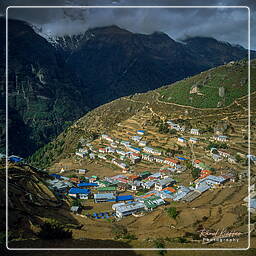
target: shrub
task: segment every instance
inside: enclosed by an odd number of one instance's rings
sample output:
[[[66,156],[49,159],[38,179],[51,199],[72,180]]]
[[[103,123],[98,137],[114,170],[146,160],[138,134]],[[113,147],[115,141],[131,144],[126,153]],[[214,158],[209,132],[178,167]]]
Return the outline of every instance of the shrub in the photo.
[[[65,239],[72,238],[72,231],[69,231],[71,230],[65,228],[64,225],[60,224],[58,221],[54,220],[51,220],[44,222],[41,226],[40,225],[41,229],[39,233],[37,235],[42,239],[50,240],[51,239]]]
[[[177,130],[175,129],[170,129],[169,132],[171,134],[177,134]]]
[[[74,199],[71,204],[73,205],[71,206],[81,206],[81,200],[77,199]]]
[[[187,241],[187,239],[183,237],[177,237],[176,240],[178,243],[186,243]]]
[[[126,227],[120,224],[113,224],[112,228],[112,232],[115,236],[117,238],[121,238],[125,237],[128,233],[128,231]]]
[[[179,213],[176,208],[177,207],[168,207],[170,208],[166,208],[166,213],[167,211],[168,216],[174,219],[176,219],[176,217],[177,217]]]
[[[124,239],[133,240],[137,240],[138,238],[133,234],[128,233],[128,234],[122,237]]]
[[[199,177],[200,173],[200,169],[196,168],[194,168],[191,172],[193,179],[197,179]]]
[[[156,239],[154,242],[154,246],[157,248],[165,248],[165,245],[163,240],[161,239]],[[164,255],[168,252],[165,250],[160,250],[158,251],[159,255]]]

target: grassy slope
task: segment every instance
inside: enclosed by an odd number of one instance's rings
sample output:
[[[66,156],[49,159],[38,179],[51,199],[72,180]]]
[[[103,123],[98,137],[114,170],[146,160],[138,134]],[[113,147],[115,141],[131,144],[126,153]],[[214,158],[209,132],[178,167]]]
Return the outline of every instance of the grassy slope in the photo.
[[[190,78],[179,81],[170,86],[166,88],[161,88],[157,90],[160,93],[162,101],[191,106],[201,108],[214,108],[218,106],[218,102],[221,102],[221,106],[227,106],[231,104],[235,99],[243,96],[248,94],[248,89],[247,72],[248,74],[247,62],[241,61],[236,63],[233,65],[224,65],[201,73],[197,75]],[[251,79],[251,90],[254,91],[256,87],[256,78],[255,74],[256,70],[252,68]],[[191,87],[196,85],[199,87],[199,91],[204,95],[190,94]],[[219,96],[219,87],[223,87],[225,91],[224,97]],[[252,63],[252,67],[256,65],[255,59]]]

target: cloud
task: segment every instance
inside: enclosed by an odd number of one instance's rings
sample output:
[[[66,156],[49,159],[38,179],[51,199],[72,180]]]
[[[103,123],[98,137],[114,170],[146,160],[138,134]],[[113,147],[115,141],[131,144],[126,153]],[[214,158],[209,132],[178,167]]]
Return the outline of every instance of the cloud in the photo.
[[[44,33],[49,33],[54,35],[75,34],[83,32],[92,27],[106,26],[115,24],[132,32],[149,34],[155,31],[161,31],[166,33],[171,37],[175,39],[181,39],[187,36],[206,36],[213,37],[219,40],[226,41],[236,44],[240,44],[246,48],[248,44],[247,33],[248,10],[240,8],[177,8],[157,8],[153,9],[145,8],[117,8],[105,9],[101,8],[95,9],[80,8],[80,9],[71,8],[65,9],[61,8],[55,9],[51,8],[41,9],[31,9],[27,8],[21,9],[9,9],[9,17],[22,19],[41,27]],[[192,1],[188,0],[175,0],[171,1],[161,0],[157,1],[151,0],[141,1],[129,0],[116,0],[112,1],[94,0],[75,0],[68,0],[64,1],[60,0],[40,0],[36,1],[30,0],[7,0],[4,4],[0,4],[2,11],[9,5],[25,5],[44,6],[48,5],[52,6],[67,5],[111,5],[115,6],[122,5],[170,5],[174,6],[201,5],[213,5],[222,6],[227,1],[215,0],[196,0]],[[237,5],[250,5],[252,14],[256,14],[255,7],[251,1],[231,0],[228,4]],[[252,46],[256,42],[255,35],[252,35]],[[252,15],[252,25],[255,25],[255,15]]]

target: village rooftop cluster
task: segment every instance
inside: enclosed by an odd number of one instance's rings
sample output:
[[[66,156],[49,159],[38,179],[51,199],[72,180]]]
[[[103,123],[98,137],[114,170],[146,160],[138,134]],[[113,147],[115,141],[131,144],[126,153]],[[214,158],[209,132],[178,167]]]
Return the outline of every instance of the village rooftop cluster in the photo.
[[[234,177],[231,175],[213,176],[215,175],[205,175],[201,177],[188,187],[179,184],[164,171],[153,173],[146,171],[137,175],[127,175],[121,174],[109,177],[100,178],[96,176],[88,177],[83,177],[83,182],[76,178],[69,178],[56,174],[50,174],[54,179],[48,180],[49,185],[54,191],[60,195],[67,195],[72,198],[83,199],[93,199],[95,203],[109,202],[113,202],[112,208],[115,212],[115,216],[119,218],[140,212],[146,212],[151,211],[159,206],[168,204],[171,201],[176,201],[191,202],[207,190],[220,186],[229,181],[234,181]],[[73,207],[70,210],[77,212],[79,211],[79,206]],[[148,191],[144,193],[133,193],[144,189]],[[80,173],[86,170],[79,170]]]
[[[118,167],[122,173],[112,176],[99,178],[98,176],[84,177],[87,182],[74,181],[70,181],[74,184],[71,188],[68,182],[61,182],[62,176],[58,177],[53,181],[60,185],[64,190],[58,192],[65,192],[69,189],[67,194],[72,198],[87,199],[93,199],[94,203],[109,202],[113,202],[112,210],[115,210],[115,216],[119,218],[143,211],[144,212],[151,211],[159,206],[168,204],[173,201],[191,202],[207,191],[221,186],[227,182],[236,182],[236,176],[233,172],[229,172],[219,175],[213,175],[212,168],[199,159],[189,159],[183,156],[168,157],[164,157],[160,148],[149,147],[146,137],[146,131],[142,130],[138,130],[130,138],[130,140],[122,140],[114,138],[106,134],[101,134],[100,139],[105,146],[103,147],[95,148],[91,143],[87,143],[85,147],[81,147],[75,153],[78,157],[92,159],[90,160],[100,159]],[[185,161],[191,162],[192,166],[200,170],[200,174],[198,178],[191,181],[189,186],[184,186],[181,182],[177,182],[173,177],[174,174],[182,173],[186,171]],[[143,160],[149,162],[153,162],[164,166],[155,172],[146,171],[135,174],[132,167],[137,163]],[[220,159],[225,158],[231,163],[236,161],[228,152],[214,148],[211,148],[210,152],[214,161],[220,161]],[[169,127],[180,132],[185,132],[185,127],[177,124],[172,121],[167,121]],[[229,137],[224,135],[215,135],[212,139],[218,141],[225,142],[229,140]],[[192,128],[189,132],[191,135],[200,136],[200,129]],[[197,137],[191,137],[189,141],[194,144],[201,140]],[[179,143],[187,143],[186,139],[179,137],[177,139]],[[56,189],[56,184],[51,185]],[[125,195],[118,195],[121,194],[126,193]]]
[[[83,169],[78,169],[79,178],[72,177],[68,178],[59,174],[51,174],[52,179],[48,180],[49,186],[54,190],[57,195],[74,199],[86,200],[93,199],[94,203],[113,202],[112,208],[115,217],[120,218],[133,214],[151,211],[159,206],[168,204],[173,201],[191,202],[207,191],[221,186],[227,182],[236,182],[237,175],[233,171],[228,171],[224,174],[214,175],[213,168],[200,159],[190,158],[182,155],[176,154],[171,157],[165,155],[161,148],[151,147],[150,143],[147,139],[147,131],[143,130],[137,130],[135,134],[130,134],[130,140],[124,140],[112,137],[106,134],[100,136],[100,144],[105,146],[96,147],[91,142],[79,147],[75,154],[78,158],[87,158],[93,161],[102,160],[109,164],[116,166],[122,173],[112,176],[99,177],[94,175],[90,177],[86,177],[87,170]],[[201,133],[199,129],[193,128],[187,130],[185,127],[170,120],[166,122],[169,128],[183,134],[186,132],[194,137],[186,139],[181,136],[177,137],[177,142],[181,145],[193,145],[199,143]],[[184,173],[187,169],[188,162],[199,171],[198,177],[190,181],[186,187],[181,181],[177,182],[175,175]],[[210,150],[210,154],[215,163],[225,159],[231,164],[236,163],[235,157],[225,150],[212,147]],[[137,173],[134,172],[134,166],[142,161],[148,162],[148,170]],[[231,139],[227,136],[222,134],[218,134],[211,137],[212,141],[222,142],[226,142]],[[150,169],[150,164],[157,164],[163,166],[154,172]],[[13,162],[18,162],[23,160],[16,156],[10,156],[9,160]],[[254,163],[256,159],[255,155],[248,155],[247,158]],[[78,206],[72,206],[71,211],[78,212],[80,207]]]

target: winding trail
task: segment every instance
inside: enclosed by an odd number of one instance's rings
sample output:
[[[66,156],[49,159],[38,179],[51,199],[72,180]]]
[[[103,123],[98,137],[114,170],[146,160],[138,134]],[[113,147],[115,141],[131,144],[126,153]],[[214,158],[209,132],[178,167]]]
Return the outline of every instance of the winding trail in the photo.
[[[175,103],[161,101],[159,98],[161,97],[160,93],[156,91],[152,91],[152,93],[154,93],[156,97],[153,96],[157,103],[162,104],[180,107],[181,108],[191,109],[203,111],[216,111],[225,110],[233,106],[234,105],[236,105],[243,110],[243,111],[248,112],[248,108],[245,107],[237,101],[245,99],[249,97],[246,95],[236,99],[234,102],[229,105],[222,108],[198,108],[187,105],[183,105]],[[124,97],[125,100],[146,105],[147,109],[154,115],[152,116],[158,116],[161,120],[165,121],[165,117],[162,116],[154,111],[152,107],[149,107],[150,103],[151,102],[145,101],[141,101],[132,99],[128,97]],[[221,120],[227,119],[231,124],[231,122],[232,121],[228,120],[228,116],[233,117],[231,116],[237,115],[237,111],[235,112],[226,113],[226,117],[225,117]],[[212,114],[204,115],[204,117],[220,116],[223,116],[223,113],[210,113]],[[248,113],[244,115],[240,115],[240,117],[248,117]],[[256,94],[256,91],[255,91],[251,93],[251,96]],[[197,117],[201,119],[201,116]]]

